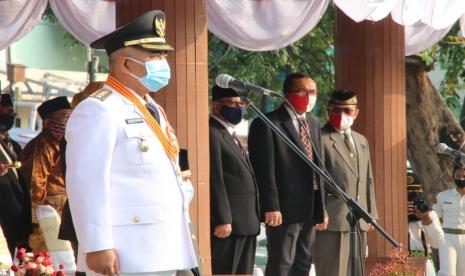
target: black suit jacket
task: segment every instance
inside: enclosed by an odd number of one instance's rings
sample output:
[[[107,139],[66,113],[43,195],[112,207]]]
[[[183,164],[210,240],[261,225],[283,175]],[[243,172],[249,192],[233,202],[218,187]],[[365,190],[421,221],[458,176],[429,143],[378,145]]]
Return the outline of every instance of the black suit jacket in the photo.
[[[27,241],[29,235],[32,231],[31,206],[31,201],[29,191],[25,182],[21,175],[21,173],[18,169],[16,175],[11,168],[9,169],[6,175],[0,176],[0,222],[5,233],[6,238],[13,242],[22,241]],[[9,149],[3,141],[0,141],[0,144],[9,156],[11,160],[15,161],[15,157],[11,154]],[[5,163],[9,162],[3,151],[0,151],[0,163]]]
[[[253,122],[250,128],[248,143],[251,163],[255,172],[259,189],[261,209],[263,213],[271,211],[281,211],[283,218],[283,223],[302,223],[313,219],[314,224],[321,223],[324,218],[324,186],[321,177],[317,184],[318,190],[313,189],[313,170],[283,141],[258,117]],[[266,114],[268,118],[288,136],[301,150],[305,151],[299,135],[286,108],[283,105],[275,111]],[[316,153],[322,157],[320,142],[320,129],[318,125],[318,121],[310,116],[307,116],[307,122],[309,127],[310,135],[316,150],[313,154],[317,163]]]
[[[259,215],[258,192],[255,179],[252,168],[248,159],[244,158],[239,147],[225,127],[219,123],[216,119],[210,118],[209,124],[210,150],[210,187],[211,221],[212,231],[217,225],[228,224],[232,224],[232,235],[257,235],[259,232]]]
[[[19,143],[14,140],[10,139],[14,152],[16,155],[17,158],[21,153],[22,151],[22,148]]]

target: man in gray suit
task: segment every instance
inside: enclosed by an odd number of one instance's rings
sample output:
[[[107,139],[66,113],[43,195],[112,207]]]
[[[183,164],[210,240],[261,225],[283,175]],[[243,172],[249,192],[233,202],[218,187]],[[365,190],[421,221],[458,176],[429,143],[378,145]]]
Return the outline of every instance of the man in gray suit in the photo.
[[[329,120],[321,130],[322,149],[325,159],[325,166],[335,181],[349,196],[353,198],[377,220],[374,186],[368,141],[364,136],[352,130],[351,127],[359,112],[356,94],[351,91],[333,91],[328,104],[328,110]],[[350,263],[349,259],[350,251],[350,225],[347,219],[348,209],[341,199],[328,191],[326,195],[326,207],[329,223],[326,231],[317,232],[314,259],[317,275],[334,276],[343,276],[350,275]],[[360,227],[362,231],[361,242],[357,239],[356,244],[361,244],[362,256],[366,255],[366,232],[372,230],[372,226],[360,220]],[[357,271],[355,275],[361,275],[358,248],[356,254],[356,265]]]

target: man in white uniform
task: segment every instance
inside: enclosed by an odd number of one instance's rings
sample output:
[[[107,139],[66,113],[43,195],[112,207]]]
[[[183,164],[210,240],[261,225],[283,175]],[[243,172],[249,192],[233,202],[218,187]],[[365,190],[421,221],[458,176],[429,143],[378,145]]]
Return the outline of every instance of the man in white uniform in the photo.
[[[86,271],[87,275],[101,274],[112,275],[174,275],[176,270],[189,269],[198,266],[189,233],[187,205],[181,186],[182,179],[178,163],[179,149],[175,135],[163,111],[147,93],[157,91],[167,85],[170,77],[170,70],[166,58],[167,52],[174,49],[165,42],[165,14],[160,11],[151,11],[139,17],[132,22],[90,44],[93,48],[105,49],[109,56],[110,74],[104,87],[79,104],[71,115],[66,130],[67,149],[66,153],[67,169],[66,179],[71,211],[79,243],[78,271]]]
[[[457,165],[454,170],[454,175],[455,187],[438,193],[437,198],[437,202],[433,208],[442,220],[442,225],[445,235],[445,242],[439,249],[440,269],[438,275],[443,276],[465,276],[465,167],[460,160],[456,161]]]

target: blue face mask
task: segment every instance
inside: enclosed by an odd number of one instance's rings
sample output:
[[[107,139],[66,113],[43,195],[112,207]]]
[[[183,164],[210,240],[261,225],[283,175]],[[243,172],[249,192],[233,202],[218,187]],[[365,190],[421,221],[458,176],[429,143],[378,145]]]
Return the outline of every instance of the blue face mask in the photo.
[[[145,63],[128,57],[128,59],[132,60],[136,62],[145,66],[147,73],[144,77],[138,77],[133,74],[129,72],[130,75],[137,79],[151,92],[155,92],[166,86],[168,84],[170,77],[170,69],[169,65],[165,59],[161,59],[153,60],[145,62]]]
[[[234,125],[237,125],[242,119],[245,113],[245,109],[241,107],[235,107],[223,106],[220,113],[228,122]]]

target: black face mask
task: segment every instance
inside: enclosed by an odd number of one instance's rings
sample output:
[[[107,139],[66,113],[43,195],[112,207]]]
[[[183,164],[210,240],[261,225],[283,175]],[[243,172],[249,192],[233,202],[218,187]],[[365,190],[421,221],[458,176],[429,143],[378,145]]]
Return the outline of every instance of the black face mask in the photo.
[[[456,186],[460,188],[464,188],[465,186],[465,179],[454,179]]]
[[[14,123],[15,115],[5,114],[0,114],[0,131],[7,131],[11,129],[13,127]]]

